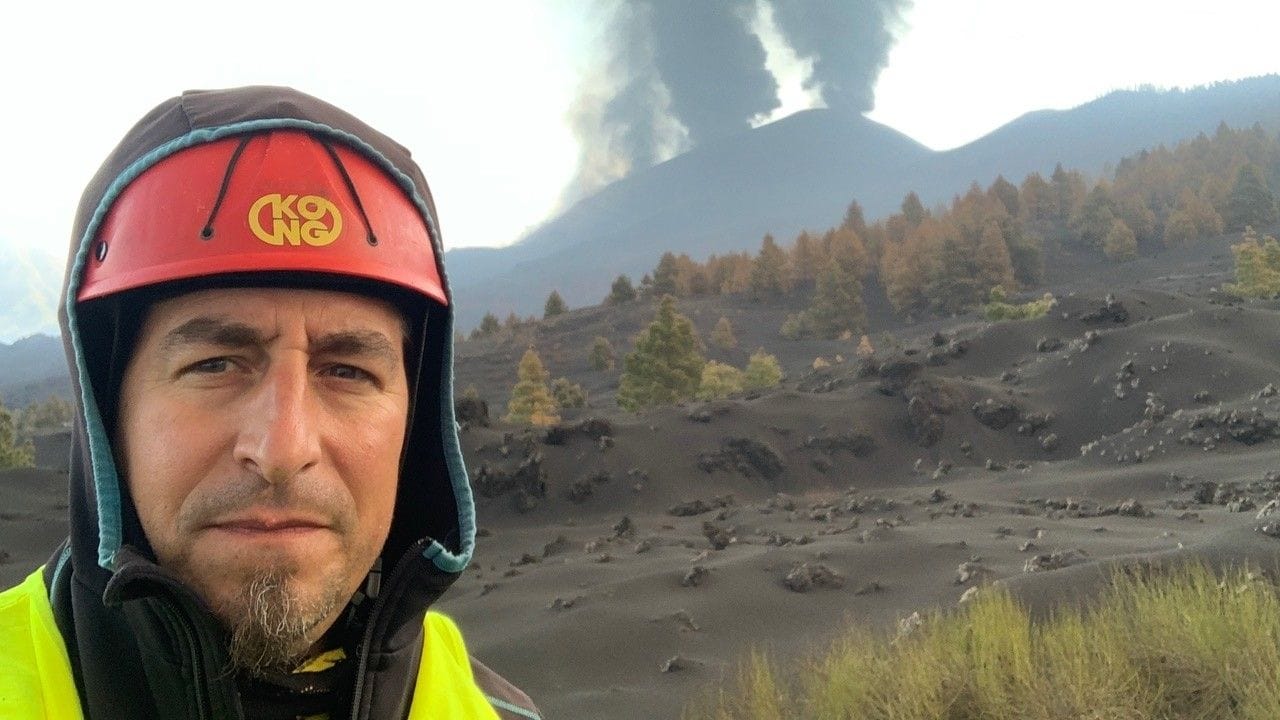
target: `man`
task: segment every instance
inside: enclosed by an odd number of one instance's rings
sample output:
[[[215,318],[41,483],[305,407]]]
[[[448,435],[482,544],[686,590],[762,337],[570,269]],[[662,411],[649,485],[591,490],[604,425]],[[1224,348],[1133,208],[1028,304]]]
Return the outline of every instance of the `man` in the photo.
[[[406,150],[350,115],[307,95],[277,87],[187,93],[160,105],[132,129],[89,184],[76,220],[59,318],[78,397],[71,467],[70,537],[42,569],[0,596],[0,718],[538,718],[528,697],[468,655],[455,625],[429,607],[459,575],[473,554],[474,508],[456,432],[452,400],[452,312],[435,212],[425,180]]]

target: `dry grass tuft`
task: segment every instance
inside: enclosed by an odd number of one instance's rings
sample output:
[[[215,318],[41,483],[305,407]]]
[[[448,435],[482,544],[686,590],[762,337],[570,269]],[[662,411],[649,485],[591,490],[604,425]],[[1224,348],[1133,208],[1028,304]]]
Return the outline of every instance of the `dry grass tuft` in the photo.
[[[764,653],[754,651],[734,680],[686,708],[685,720],[855,720],[1203,720],[1280,718],[1280,591],[1275,584],[1248,570],[1234,570],[1220,576],[1205,566],[1193,564],[1165,572],[1117,572],[1109,589],[1091,609],[1064,609],[1043,622],[1033,622],[1027,610],[1000,588],[987,588],[974,602],[953,614],[936,614],[909,632],[888,640],[854,627],[837,638],[826,651],[783,675]]]

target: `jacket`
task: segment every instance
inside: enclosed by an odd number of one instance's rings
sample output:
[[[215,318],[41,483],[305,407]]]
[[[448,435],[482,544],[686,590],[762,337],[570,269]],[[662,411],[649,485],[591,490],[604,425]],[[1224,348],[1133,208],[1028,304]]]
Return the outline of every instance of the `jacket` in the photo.
[[[300,129],[349,146],[386,171],[418,208],[434,247],[437,268],[448,295],[438,223],[427,182],[407,150],[340,109],[288,88],[253,87],[228,90],[187,92],[156,107],[129,132],[86,187],[75,221],[59,316],[75,393],[75,417],[70,465],[70,535],[41,571],[0,599],[0,654],[11,663],[17,646],[26,647],[42,688],[21,690],[8,675],[0,682],[0,716],[13,695],[40,693],[60,704],[48,717],[64,717],[62,710],[74,706],[87,718],[243,718],[235,673],[229,671],[225,633],[196,594],[155,562],[128,491],[119,474],[112,445],[110,376],[119,372],[122,337],[132,320],[75,302],[97,229],[123,188],[146,169],[181,149],[254,130]],[[349,615],[356,667],[350,714],[352,718],[415,718],[442,700],[428,695],[484,696],[498,718],[538,718],[528,697],[480,663],[468,660],[456,626],[428,609],[462,572],[473,554],[475,531],[474,505],[458,439],[453,405],[452,306],[422,298],[407,320],[420,329],[416,381],[411,382],[410,418],[391,528],[363,602]]]

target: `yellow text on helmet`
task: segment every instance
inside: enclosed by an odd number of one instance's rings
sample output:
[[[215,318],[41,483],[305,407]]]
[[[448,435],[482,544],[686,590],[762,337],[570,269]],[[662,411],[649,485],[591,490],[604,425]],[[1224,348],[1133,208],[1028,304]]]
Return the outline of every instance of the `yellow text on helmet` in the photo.
[[[308,245],[314,247],[322,247],[334,242],[342,231],[342,216],[336,205],[327,199],[316,195],[305,195],[272,193],[263,196],[254,202],[250,209],[248,219],[251,230],[257,238],[270,245],[283,246],[286,242],[292,246]]]

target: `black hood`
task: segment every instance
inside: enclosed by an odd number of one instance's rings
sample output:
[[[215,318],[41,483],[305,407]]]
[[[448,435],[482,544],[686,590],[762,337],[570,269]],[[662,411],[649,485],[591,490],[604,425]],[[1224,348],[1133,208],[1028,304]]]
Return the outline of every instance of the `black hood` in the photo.
[[[128,184],[153,165],[178,151],[231,136],[274,129],[301,129],[361,153],[395,180],[419,211],[430,238],[447,303],[416,295],[400,305],[417,332],[416,383],[410,363],[411,411],[391,531],[381,556],[388,567],[416,545],[440,576],[452,582],[470,560],[474,542],[474,505],[457,435],[453,404],[453,307],[443,264],[444,253],[430,191],[423,175],[406,149],[339,108],[289,88],[250,87],[229,90],[191,91],[160,104],[131,129],[88,184],[76,216],[59,314],[64,344],[75,387],[77,413],[70,468],[71,522],[70,554],[80,579],[102,591],[120,565],[122,547],[149,552],[128,493],[115,462],[110,429],[116,390],[108,380],[119,369],[122,330],[137,318],[102,318],[76,299],[96,233],[111,207]]]

